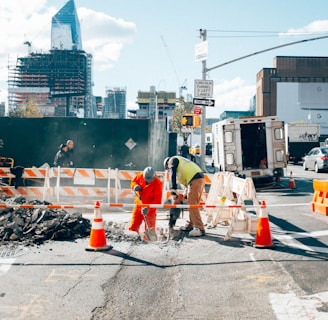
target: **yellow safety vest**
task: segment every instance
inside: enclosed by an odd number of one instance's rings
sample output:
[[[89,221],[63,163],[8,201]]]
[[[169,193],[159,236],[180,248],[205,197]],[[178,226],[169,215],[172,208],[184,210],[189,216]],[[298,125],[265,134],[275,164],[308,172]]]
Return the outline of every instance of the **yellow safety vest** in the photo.
[[[202,171],[198,166],[198,165],[191,161],[180,156],[175,156],[179,161],[179,163],[177,169],[177,178],[181,184],[182,184],[187,187],[190,182],[194,176],[198,173],[201,173]]]

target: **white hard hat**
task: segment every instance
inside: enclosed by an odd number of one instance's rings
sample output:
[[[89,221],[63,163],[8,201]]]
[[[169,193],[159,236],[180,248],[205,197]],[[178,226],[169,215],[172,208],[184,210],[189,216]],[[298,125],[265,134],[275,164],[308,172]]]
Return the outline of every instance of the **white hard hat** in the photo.
[[[146,167],[143,172],[143,176],[146,181],[147,182],[149,183],[153,181],[155,176],[155,172],[153,168],[151,167]]]
[[[167,169],[168,169],[167,164],[168,166],[168,162],[170,158],[171,157],[167,157],[167,159],[166,157],[163,163],[164,168]]]

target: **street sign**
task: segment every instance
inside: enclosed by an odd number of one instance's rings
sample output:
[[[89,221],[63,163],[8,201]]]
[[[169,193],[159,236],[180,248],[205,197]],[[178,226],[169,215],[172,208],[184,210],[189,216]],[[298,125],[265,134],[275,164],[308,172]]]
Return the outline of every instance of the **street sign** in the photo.
[[[193,100],[193,104],[196,105],[206,106],[213,107],[215,106],[215,100],[213,99],[202,99],[194,98]]]
[[[194,114],[198,114],[198,115],[202,114],[202,107],[198,106],[194,106]]]
[[[213,80],[195,80],[194,83],[194,97],[203,98],[211,98],[213,95]]]
[[[204,41],[195,45],[195,62],[206,60],[208,56],[208,41]]]

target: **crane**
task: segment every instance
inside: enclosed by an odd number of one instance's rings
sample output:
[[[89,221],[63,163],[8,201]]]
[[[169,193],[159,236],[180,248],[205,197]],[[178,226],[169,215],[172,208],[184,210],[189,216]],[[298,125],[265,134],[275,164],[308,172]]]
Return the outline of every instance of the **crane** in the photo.
[[[183,90],[187,90],[186,84],[187,80],[186,78],[182,84],[181,83],[178,76],[175,65],[172,58],[167,45],[164,39],[163,35],[161,35],[161,39],[164,47],[166,50],[167,55],[169,59],[173,70],[176,78],[177,84],[179,88],[179,97],[182,97],[182,94]]]

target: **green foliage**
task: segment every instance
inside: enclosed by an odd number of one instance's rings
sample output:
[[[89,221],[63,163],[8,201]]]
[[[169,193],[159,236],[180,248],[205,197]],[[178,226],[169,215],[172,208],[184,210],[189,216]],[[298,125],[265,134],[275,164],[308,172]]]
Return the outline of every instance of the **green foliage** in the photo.
[[[23,102],[19,105],[17,105],[9,110],[9,117],[19,117],[24,118],[22,117],[31,118],[35,118],[42,117],[42,115],[39,110],[39,108],[33,99],[31,99]]]
[[[184,97],[180,97],[180,100],[176,105],[173,115],[172,123],[173,131],[178,133],[178,135],[182,136],[184,142],[187,141],[188,137],[189,137],[190,133],[182,132],[182,119],[184,114],[189,113],[193,113],[193,104],[190,102],[185,102],[183,98]]]

